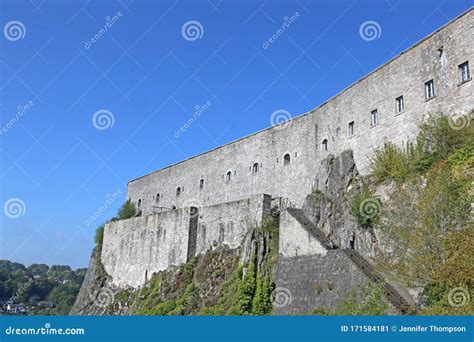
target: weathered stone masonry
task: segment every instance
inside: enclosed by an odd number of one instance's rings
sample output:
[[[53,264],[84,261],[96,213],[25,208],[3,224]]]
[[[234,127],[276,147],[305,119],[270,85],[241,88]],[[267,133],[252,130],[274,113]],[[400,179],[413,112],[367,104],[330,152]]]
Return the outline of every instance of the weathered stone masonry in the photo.
[[[184,208],[107,223],[104,232],[104,238],[101,259],[107,273],[111,276],[115,285],[136,287],[144,284],[154,273],[186,262],[193,256],[223,245],[233,248],[238,248],[249,229],[261,224],[264,217],[270,213],[271,198],[267,195],[255,195],[248,199],[200,208]]]

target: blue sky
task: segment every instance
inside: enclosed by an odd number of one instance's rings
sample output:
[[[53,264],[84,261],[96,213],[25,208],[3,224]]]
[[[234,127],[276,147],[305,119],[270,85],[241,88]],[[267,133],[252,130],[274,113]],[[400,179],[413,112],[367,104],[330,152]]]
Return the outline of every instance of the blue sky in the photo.
[[[0,205],[0,257],[26,263],[68,264],[74,267],[86,267],[92,248],[95,228],[116,213],[117,208],[125,201],[127,181],[136,177],[270,126],[272,112],[285,109],[293,118],[319,105],[361,77],[473,5],[474,1],[416,1],[412,0],[360,1],[217,1],[145,1],[139,0],[103,1],[0,0],[0,22],[3,34],[0,38]],[[197,107],[201,109],[199,118],[179,134],[175,134],[195,112]],[[92,222],[87,219],[107,203],[107,208]],[[368,24],[368,31],[360,30]]]

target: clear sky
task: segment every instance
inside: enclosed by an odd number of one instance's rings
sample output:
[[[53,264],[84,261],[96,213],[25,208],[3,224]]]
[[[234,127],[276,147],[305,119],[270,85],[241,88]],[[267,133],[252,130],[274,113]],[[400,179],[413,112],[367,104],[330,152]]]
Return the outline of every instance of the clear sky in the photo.
[[[68,264],[74,267],[86,267],[92,250],[95,227],[115,214],[118,207],[125,201],[127,181],[137,177],[272,125],[271,115],[276,111],[284,117],[296,116],[316,107],[367,73],[435,30],[473,5],[473,1],[417,0],[353,1],[224,1],[220,0],[162,1],[124,0],[118,1],[0,0],[0,22],[3,34],[0,38],[0,179],[1,229],[0,258],[26,263]],[[189,125],[184,124],[193,116],[198,119]]]

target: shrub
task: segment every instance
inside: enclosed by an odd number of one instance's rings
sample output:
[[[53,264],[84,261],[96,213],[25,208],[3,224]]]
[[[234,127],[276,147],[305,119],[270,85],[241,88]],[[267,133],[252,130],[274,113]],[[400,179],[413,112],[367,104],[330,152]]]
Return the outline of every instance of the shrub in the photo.
[[[127,219],[132,217],[135,216],[136,212],[136,209],[134,205],[129,198],[125,203],[118,211],[117,218],[120,220]]]
[[[257,315],[267,315],[271,313],[273,308],[272,299],[273,284],[269,276],[263,277],[259,272],[257,275],[257,286],[254,297],[252,303],[252,314]]]
[[[407,143],[405,147],[399,147],[391,143],[385,143],[383,148],[376,150],[372,161],[372,165],[374,180],[378,183],[393,180],[399,182],[405,181],[409,177],[427,171],[436,161],[445,160],[455,151],[462,147],[462,153],[460,150],[455,157],[458,162],[464,162],[463,166],[472,161],[473,148],[474,144],[474,124],[468,124],[464,127],[458,129],[452,128],[451,118],[441,115],[431,115],[419,126],[420,131],[415,144],[411,143]]]
[[[235,299],[233,307],[231,310],[231,314],[237,315],[241,315],[251,313],[252,307],[252,303],[256,288],[257,284],[256,283],[256,257],[249,261],[247,271],[239,283],[237,287],[237,291],[235,295]]]
[[[436,160],[446,159],[451,152],[462,145],[466,138],[466,129],[452,129],[450,122],[451,119],[443,115],[430,115],[420,126],[420,131],[418,136],[417,143],[422,146],[423,150],[429,153],[433,153]]]
[[[474,165],[474,146],[463,146],[452,153],[448,159],[447,162],[452,171],[454,176],[460,176],[464,170],[466,170],[472,165]]]
[[[423,293],[428,307],[424,311],[425,314],[462,315],[472,315],[474,312],[474,289],[472,286],[472,279],[474,279],[474,270],[472,266],[474,262],[474,254],[471,249],[474,243],[474,225],[471,224],[468,228],[450,233],[446,238],[444,246],[446,259],[442,266],[437,269],[432,282],[425,286]]]
[[[95,241],[97,247],[98,245],[100,249],[101,247],[103,242],[104,230],[104,225],[102,225],[98,227],[95,234]]]
[[[364,228],[370,228],[378,222],[381,208],[381,204],[380,199],[375,196],[368,186],[364,185],[361,190],[361,191],[357,193],[353,199],[351,206],[350,213],[356,218],[358,223]]]
[[[375,152],[375,156],[373,162],[373,175],[376,182],[382,182],[386,180],[390,180],[403,181],[409,173],[409,165],[407,157],[403,150],[391,143],[385,143],[382,149],[377,149]]]

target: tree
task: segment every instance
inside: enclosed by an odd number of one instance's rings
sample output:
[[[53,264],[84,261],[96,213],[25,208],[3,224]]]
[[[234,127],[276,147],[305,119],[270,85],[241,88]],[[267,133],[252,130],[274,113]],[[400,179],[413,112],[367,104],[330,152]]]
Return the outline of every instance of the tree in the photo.
[[[119,220],[127,219],[132,217],[135,216],[136,212],[136,209],[134,205],[129,198],[125,203],[118,211],[118,212],[117,216]]]

